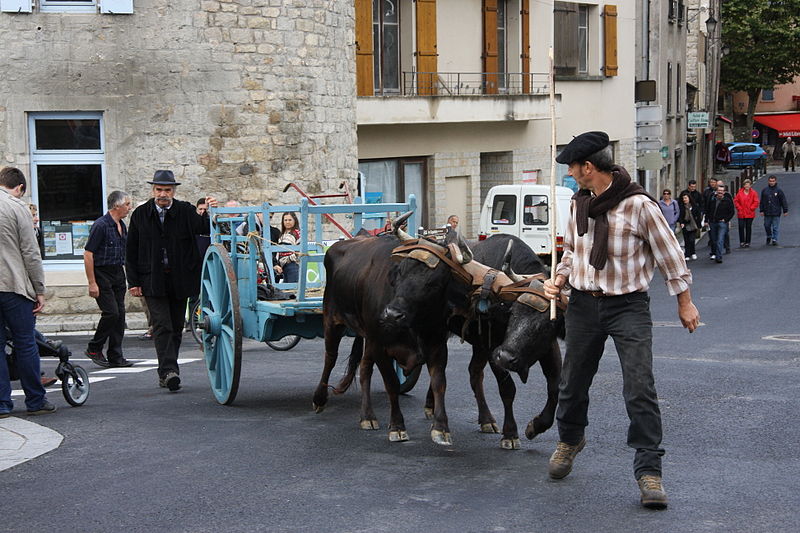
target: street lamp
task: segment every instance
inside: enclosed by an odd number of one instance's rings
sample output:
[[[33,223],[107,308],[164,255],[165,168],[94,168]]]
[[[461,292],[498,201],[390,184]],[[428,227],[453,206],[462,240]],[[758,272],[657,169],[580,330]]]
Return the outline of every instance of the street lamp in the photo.
[[[718,24],[718,22],[713,16],[713,14],[711,14],[706,21],[707,32],[710,36],[711,35],[713,34]]]

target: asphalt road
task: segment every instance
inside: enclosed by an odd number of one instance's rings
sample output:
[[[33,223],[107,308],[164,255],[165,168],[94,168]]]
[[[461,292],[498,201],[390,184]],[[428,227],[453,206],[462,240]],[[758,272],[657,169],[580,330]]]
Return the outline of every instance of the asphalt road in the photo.
[[[321,415],[311,411],[311,396],[321,370],[322,341],[305,341],[290,352],[279,353],[255,342],[246,342],[241,385],[235,406],[216,405],[201,360],[182,365],[183,391],[173,395],[158,387],[155,369],[121,374],[93,385],[90,399],[82,408],[70,408],[57,391],[48,395],[60,411],[36,420],[66,436],[60,449],[0,474],[4,498],[0,531],[166,531],[385,532],[694,531],[758,532],[796,531],[800,520],[798,488],[800,424],[800,343],[764,339],[782,333],[800,337],[798,304],[800,219],[795,209],[783,220],[781,246],[765,248],[761,219],[756,219],[752,249],[737,250],[720,265],[704,259],[693,262],[694,294],[704,326],[691,335],[677,326],[676,306],[657,274],[651,292],[655,334],[655,369],[665,428],[664,478],[671,508],[657,513],[640,508],[632,468],[633,451],[625,445],[627,425],[618,360],[610,342],[593,387],[588,442],[569,478],[556,482],[547,479],[547,461],[558,437],[553,429],[515,451],[500,450],[499,436],[480,434],[467,376],[468,349],[453,340],[446,401],[455,444],[450,450],[432,444],[422,412],[426,378],[402,402],[411,442],[389,443],[386,435],[387,403],[376,372],[373,395],[382,430],[365,432],[358,428],[358,390],[333,398]],[[533,368],[528,385],[520,387],[515,408],[521,428],[544,405],[544,378]],[[125,340],[128,358],[154,359],[153,345],[131,337]],[[792,206],[800,202],[800,174],[778,176]],[[494,383],[487,379],[487,395],[496,417],[502,414]],[[187,333],[183,358],[202,357]],[[87,338],[64,337],[77,354],[83,350]]]

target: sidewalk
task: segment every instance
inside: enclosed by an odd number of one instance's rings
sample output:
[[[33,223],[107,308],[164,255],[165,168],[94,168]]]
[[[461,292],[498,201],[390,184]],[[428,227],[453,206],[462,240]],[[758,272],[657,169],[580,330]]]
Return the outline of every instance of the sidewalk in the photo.
[[[63,440],[63,436],[55,431],[24,419],[12,416],[4,419],[0,419],[0,472],[35,458],[59,447]]]
[[[66,314],[42,315],[37,318],[36,328],[43,334],[57,334],[63,332],[93,332],[96,328],[98,322],[100,318],[100,314],[90,314]],[[147,330],[147,319],[143,312],[138,313],[134,312],[126,315],[127,330]]]

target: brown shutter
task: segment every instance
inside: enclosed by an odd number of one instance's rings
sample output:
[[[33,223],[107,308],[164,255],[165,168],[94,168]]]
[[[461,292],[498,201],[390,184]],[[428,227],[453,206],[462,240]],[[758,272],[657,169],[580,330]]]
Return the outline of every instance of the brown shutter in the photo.
[[[521,47],[522,85],[522,92],[526,94],[531,92],[530,59],[530,0],[521,0]]]
[[[416,0],[416,13],[417,69],[418,73],[417,80],[417,89],[419,95],[433,95],[437,93],[438,65],[436,5],[436,0]]]
[[[604,72],[606,76],[614,76],[618,75],[617,42],[617,5],[605,5],[603,10],[604,32]]]
[[[355,22],[356,42],[357,92],[357,96],[370,96],[374,94],[373,40],[372,33],[373,16],[372,13],[372,0],[355,0],[355,12],[356,18]]]
[[[568,2],[554,2],[554,22],[553,26],[554,36],[554,65],[556,74],[567,75],[576,75],[578,71],[578,14],[577,4]]]
[[[497,0],[483,0],[483,54],[484,94],[498,94],[498,60],[497,21]]]

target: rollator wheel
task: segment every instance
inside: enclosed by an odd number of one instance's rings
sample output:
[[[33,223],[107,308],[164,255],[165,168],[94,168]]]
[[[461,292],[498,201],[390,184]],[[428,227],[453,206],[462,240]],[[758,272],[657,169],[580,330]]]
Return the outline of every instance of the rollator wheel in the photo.
[[[62,392],[67,402],[71,405],[76,407],[81,406],[85,403],[89,396],[90,389],[88,373],[80,366],[74,366],[73,368],[79,379],[80,385],[70,372],[65,372],[62,382]]]

